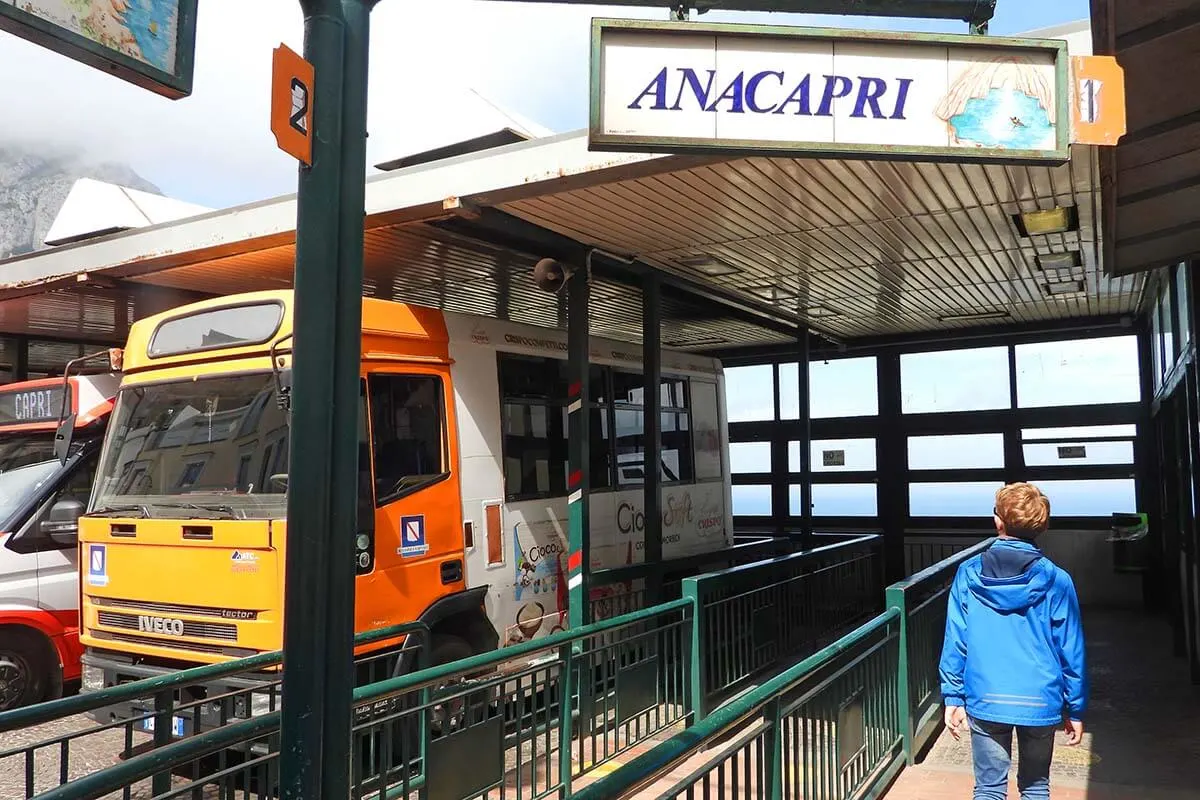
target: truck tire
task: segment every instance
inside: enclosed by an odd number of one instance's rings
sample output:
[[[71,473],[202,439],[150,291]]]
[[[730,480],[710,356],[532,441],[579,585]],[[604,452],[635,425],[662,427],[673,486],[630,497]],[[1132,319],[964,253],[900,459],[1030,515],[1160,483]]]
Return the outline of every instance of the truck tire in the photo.
[[[49,656],[51,649],[38,633],[21,628],[0,628],[0,710],[7,710],[37,703],[44,699],[53,671],[58,667]]]

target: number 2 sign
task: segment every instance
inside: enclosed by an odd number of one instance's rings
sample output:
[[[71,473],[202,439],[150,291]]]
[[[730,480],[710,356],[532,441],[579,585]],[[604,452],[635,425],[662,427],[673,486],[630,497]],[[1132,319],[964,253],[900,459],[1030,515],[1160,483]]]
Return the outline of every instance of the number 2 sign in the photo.
[[[314,67],[286,45],[282,44],[273,51],[271,112],[271,128],[280,149],[307,165],[312,165],[312,131]]]

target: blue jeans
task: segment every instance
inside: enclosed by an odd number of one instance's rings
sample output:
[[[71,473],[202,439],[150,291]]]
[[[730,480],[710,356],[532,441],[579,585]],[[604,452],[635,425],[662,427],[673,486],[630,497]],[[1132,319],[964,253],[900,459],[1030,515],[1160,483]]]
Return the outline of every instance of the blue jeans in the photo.
[[[1006,800],[1008,779],[1011,762],[1012,734],[1015,727],[1019,750],[1019,758],[1017,782],[1022,800],[1049,800],[1049,774],[1057,726],[1039,727],[1025,727],[979,720],[969,717],[975,781],[974,800]]]

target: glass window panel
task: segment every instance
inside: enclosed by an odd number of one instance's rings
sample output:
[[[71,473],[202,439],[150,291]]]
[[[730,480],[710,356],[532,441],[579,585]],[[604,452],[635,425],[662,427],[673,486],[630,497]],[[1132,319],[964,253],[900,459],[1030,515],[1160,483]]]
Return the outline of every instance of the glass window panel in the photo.
[[[1189,294],[1187,284],[1187,263],[1177,265],[1175,272],[1175,286],[1179,316],[1178,336],[1180,341],[1180,350],[1185,349],[1190,339],[1190,329]]]
[[[772,512],[772,505],[771,501],[772,491],[771,487],[767,485],[734,485],[732,489],[732,511],[735,516],[770,516]]]
[[[150,357],[171,355],[209,349],[262,343],[270,339],[278,329],[284,314],[283,304],[276,302],[264,302],[202,311],[166,320],[160,324],[152,336],[148,349]]]
[[[1162,384],[1163,373],[1162,358],[1162,320],[1161,305],[1156,303],[1151,314],[1151,337],[1150,348],[1152,353],[1154,385],[1156,391]]]
[[[1063,440],[1093,437],[1135,437],[1137,430],[1134,424],[1114,425],[1038,428],[1022,430],[1022,438],[1027,440],[1034,439],[1054,440],[1059,439]]]
[[[774,421],[775,417],[774,392],[774,372],[771,365],[759,365],[755,366],[729,368],[724,371],[724,381],[726,397],[727,417],[729,422]]]
[[[1083,340],[1046,342],[1018,345],[1016,349],[1018,400],[1021,408],[1137,402],[1140,398],[1140,382],[1137,338],[1128,336]]]
[[[858,439],[815,440],[811,442],[811,451],[810,455],[813,473],[827,472],[832,473],[840,472],[873,471],[877,469],[875,439],[871,438]],[[801,443],[794,441],[789,443],[789,471],[796,473],[801,471]]]
[[[877,488],[875,484],[814,484],[812,488],[813,496],[813,517],[873,517],[878,515],[877,500]],[[789,492],[791,512],[794,516],[800,516],[800,487],[792,485]]]
[[[926,482],[909,484],[910,517],[990,517],[993,513],[996,492],[1004,485],[1000,482]]]
[[[901,356],[902,413],[931,413],[1006,409],[1011,407],[1009,379],[1008,347],[999,347],[906,354]]]
[[[1066,480],[1038,481],[1037,485],[1050,500],[1051,508],[1051,529],[1053,530],[1055,517],[1095,516],[1107,517],[1114,513],[1131,513],[1137,511],[1134,479],[1099,479],[1095,480]]]
[[[879,414],[876,357],[862,357],[815,361],[810,362],[810,418],[815,419],[861,416],[873,416]]]
[[[982,434],[918,436],[908,438],[908,468],[913,470],[1002,468],[1004,464],[1004,434]]]
[[[729,447],[731,468],[732,474],[763,473],[771,473],[771,444],[767,442],[741,442],[739,443],[731,443]]]
[[[691,393],[693,438],[695,453],[695,470],[697,480],[708,480],[722,477],[722,451],[721,428],[719,421],[716,384],[693,380],[690,387]]]
[[[15,373],[17,357],[17,352],[19,345],[16,340],[4,337],[0,337],[0,385],[12,382],[16,379]]]
[[[1029,467],[1132,464],[1134,459],[1133,442],[1072,442],[1068,440],[1058,443],[1023,444],[1025,465]]]
[[[1175,323],[1171,305],[1172,287],[1169,281],[1164,283],[1160,301],[1163,324],[1163,368],[1164,374],[1169,373],[1176,360],[1175,339],[1174,335]]]
[[[786,420],[800,419],[799,363],[793,362],[779,365],[779,380],[780,418]]]

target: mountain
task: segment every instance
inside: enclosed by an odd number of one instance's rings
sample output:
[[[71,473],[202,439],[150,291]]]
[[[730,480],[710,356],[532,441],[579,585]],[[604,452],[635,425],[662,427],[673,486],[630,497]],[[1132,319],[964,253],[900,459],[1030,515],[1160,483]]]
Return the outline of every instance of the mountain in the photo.
[[[0,144],[0,260],[44,248],[43,241],[76,179],[86,177],[161,195],[159,189],[141,177],[127,165],[101,162],[89,159],[79,154],[38,152],[37,148],[22,144]]]

